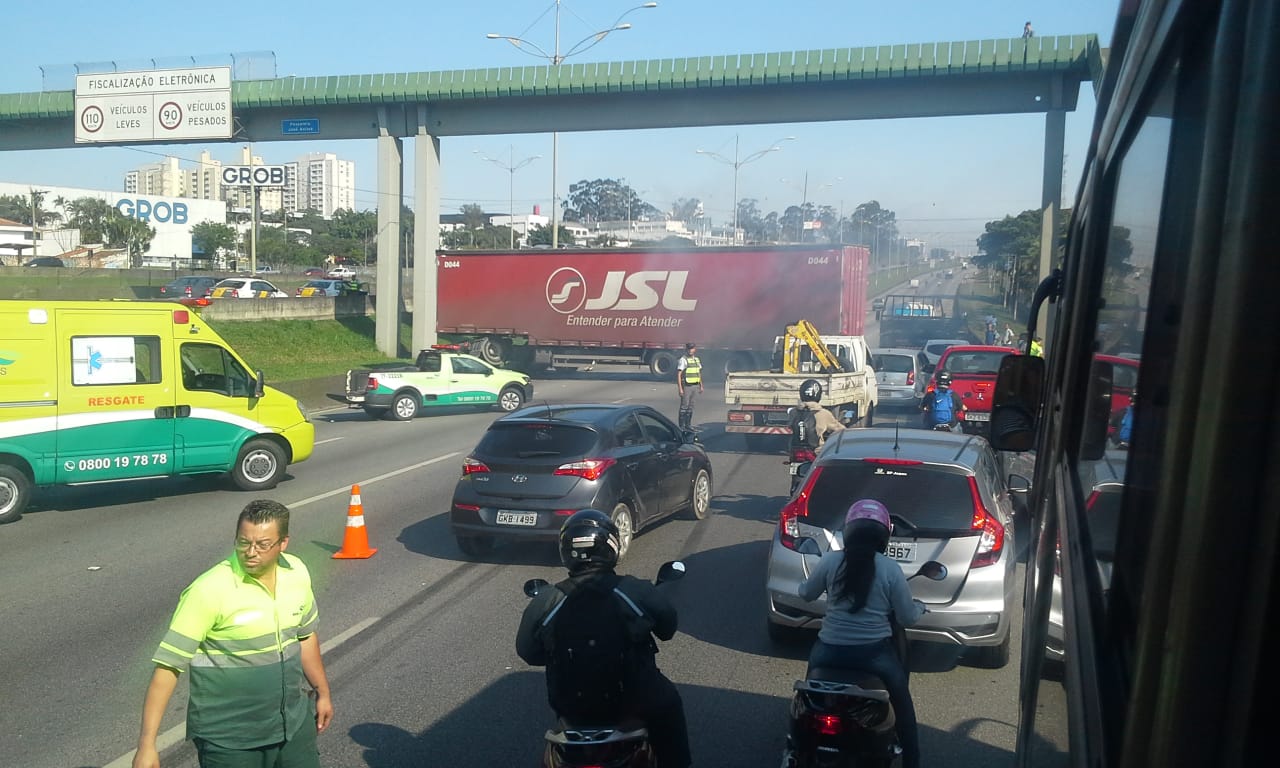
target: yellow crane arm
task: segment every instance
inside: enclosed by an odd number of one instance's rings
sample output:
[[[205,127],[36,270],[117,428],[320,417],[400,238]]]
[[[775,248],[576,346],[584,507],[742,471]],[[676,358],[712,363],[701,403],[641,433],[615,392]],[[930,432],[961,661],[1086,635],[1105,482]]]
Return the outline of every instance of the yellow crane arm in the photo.
[[[799,357],[801,348],[806,345],[811,349],[814,357],[825,371],[838,372],[843,370],[842,366],[822,341],[818,332],[811,322],[801,319],[796,324],[787,326],[784,338],[783,373],[800,373]]]

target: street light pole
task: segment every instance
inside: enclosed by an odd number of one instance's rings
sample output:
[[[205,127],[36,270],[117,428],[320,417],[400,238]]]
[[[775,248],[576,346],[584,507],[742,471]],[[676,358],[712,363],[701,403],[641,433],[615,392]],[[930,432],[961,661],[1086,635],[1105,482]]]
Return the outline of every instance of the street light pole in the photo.
[[[736,246],[738,237],[738,173],[742,166],[759,159],[769,153],[781,150],[780,142],[795,140],[794,136],[784,137],[775,141],[768,147],[740,158],[739,153],[739,136],[735,133],[735,152],[732,160],[717,153],[699,148],[695,152],[732,166],[734,170],[733,184],[732,241]]]
[[[485,155],[478,150],[472,151],[482,159],[493,163],[509,172],[509,206],[508,210],[509,216],[508,224],[509,228],[509,249],[514,250],[514,199],[513,195],[514,183],[514,172],[542,156],[538,155],[525,158],[518,163],[514,162],[514,150],[513,145],[509,145],[509,162],[505,164],[498,160]]]
[[[536,44],[517,36],[509,36],[492,33],[487,34],[486,38],[505,40],[521,51],[549,61],[552,66],[558,67],[565,59],[594,47],[612,32],[630,29],[632,24],[622,22],[623,18],[637,10],[654,8],[658,7],[658,2],[646,2],[630,9],[621,14],[610,27],[590,34],[571,46],[562,55],[560,40],[560,9],[562,0],[554,0],[554,44],[553,51],[549,53]],[[558,248],[557,194],[558,146],[558,131],[553,130],[551,216],[552,240],[552,249]]]

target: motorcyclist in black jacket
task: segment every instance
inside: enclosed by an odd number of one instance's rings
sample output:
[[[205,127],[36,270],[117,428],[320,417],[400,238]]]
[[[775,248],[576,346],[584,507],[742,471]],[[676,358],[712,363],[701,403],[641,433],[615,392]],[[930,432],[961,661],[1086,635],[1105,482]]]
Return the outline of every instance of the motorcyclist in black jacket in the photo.
[[[664,641],[672,638],[677,628],[677,610],[650,582],[614,573],[619,551],[618,531],[609,516],[596,509],[576,511],[563,525],[558,538],[562,564],[569,570],[569,579],[540,592],[525,609],[516,638],[516,650],[521,659],[534,666],[547,666],[552,656],[549,639],[554,636],[553,628],[568,595],[580,590],[612,590],[617,596],[624,616],[635,619],[627,622],[634,645],[630,657],[635,665],[628,675],[626,713],[645,721],[660,768],[687,768],[691,762],[683,705],[677,689],[656,666],[654,636]],[[549,669],[548,673],[549,701],[560,717],[572,716],[558,708]]]

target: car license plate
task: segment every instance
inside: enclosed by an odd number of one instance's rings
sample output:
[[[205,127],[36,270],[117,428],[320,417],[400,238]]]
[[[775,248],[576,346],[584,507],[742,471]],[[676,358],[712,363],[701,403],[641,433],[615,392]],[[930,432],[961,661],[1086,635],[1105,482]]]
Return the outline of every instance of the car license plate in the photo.
[[[534,526],[537,524],[538,516],[537,512],[519,512],[504,510],[499,510],[496,519],[496,524],[505,525]]]
[[[974,412],[970,411],[965,413],[965,420],[979,422],[990,422],[990,414],[986,412]]]
[[[789,474],[794,476],[798,474],[800,464],[796,463],[791,463],[789,466]]]
[[[915,558],[916,546],[916,542],[890,541],[886,550],[886,554],[895,561],[907,563],[913,562]]]

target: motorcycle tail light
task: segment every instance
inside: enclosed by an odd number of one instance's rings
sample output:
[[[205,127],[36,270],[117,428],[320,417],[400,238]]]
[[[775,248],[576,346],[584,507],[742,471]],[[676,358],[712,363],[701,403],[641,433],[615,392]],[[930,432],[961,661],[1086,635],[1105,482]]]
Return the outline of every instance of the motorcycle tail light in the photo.
[[[813,713],[811,716],[811,725],[820,735],[832,736],[840,734],[843,730],[843,723],[839,715],[828,713]]]

